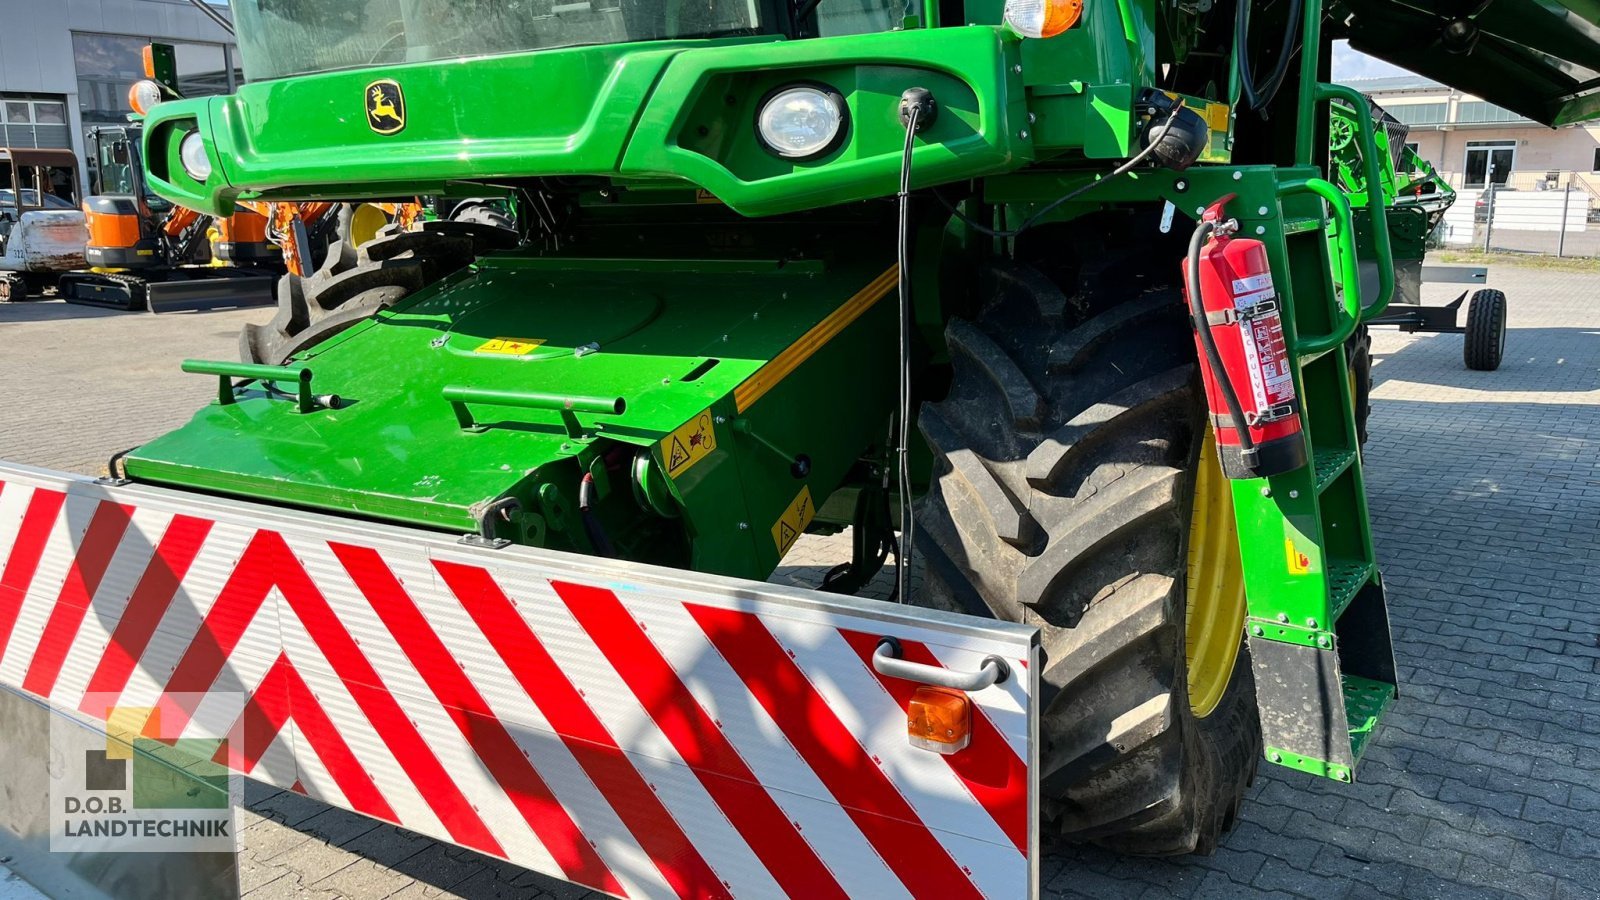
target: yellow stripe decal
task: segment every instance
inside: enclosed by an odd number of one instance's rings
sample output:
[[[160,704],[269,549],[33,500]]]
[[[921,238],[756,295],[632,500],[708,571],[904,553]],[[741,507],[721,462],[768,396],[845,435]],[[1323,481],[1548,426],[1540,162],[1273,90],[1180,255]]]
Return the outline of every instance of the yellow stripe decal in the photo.
[[[895,288],[898,282],[898,266],[892,266],[823,320],[814,326],[797,341],[780,353],[739,385],[734,392],[737,412],[742,413]]]

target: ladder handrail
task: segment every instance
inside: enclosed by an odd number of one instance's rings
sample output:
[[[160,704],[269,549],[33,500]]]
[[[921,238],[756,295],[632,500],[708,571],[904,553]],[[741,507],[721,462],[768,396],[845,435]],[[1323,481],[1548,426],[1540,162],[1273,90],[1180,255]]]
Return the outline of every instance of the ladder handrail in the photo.
[[[1283,182],[1278,189],[1279,197],[1300,193],[1310,193],[1318,195],[1332,207],[1335,220],[1343,287],[1343,316],[1336,309],[1334,329],[1327,335],[1297,338],[1294,349],[1298,355],[1307,356],[1322,353],[1345,342],[1354,332],[1362,313],[1362,290],[1357,253],[1354,237],[1353,213],[1347,196],[1336,186],[1322,178],[1304,178]]]

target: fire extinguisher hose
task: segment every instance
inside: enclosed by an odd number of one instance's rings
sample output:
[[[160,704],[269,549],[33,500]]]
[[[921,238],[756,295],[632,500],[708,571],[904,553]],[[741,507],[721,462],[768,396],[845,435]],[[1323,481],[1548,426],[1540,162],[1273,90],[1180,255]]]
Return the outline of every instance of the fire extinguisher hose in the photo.
[[[1233,423],[1233,429],[1238,438],[1242,461],[1248,469],[1255,469],[1258,459],[1258,452],[1249,431],[1241,402],[1225,368],[1207,320],[1201,293],[1200,262],[1201,254],[1207,240],[1215,230],[1215,223],[1202,220],[1191,237],[1187,259],[1189,312],[1198,338]]]

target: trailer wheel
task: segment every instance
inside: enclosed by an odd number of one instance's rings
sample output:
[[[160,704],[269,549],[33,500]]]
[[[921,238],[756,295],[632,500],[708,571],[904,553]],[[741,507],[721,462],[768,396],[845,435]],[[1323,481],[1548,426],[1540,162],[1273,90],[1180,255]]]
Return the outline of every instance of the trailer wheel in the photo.
[[[277,285],[277,314],[265,325],[246,324],[240,334],[241,358],[247,362],[280,365],[295,354],[342,331],[433,282],[470,264],[474,260],[473,243],[469,237],[421,231],[400,231],[390,228],[355,251],[338,239],[328,247],[327,256],[316,272],[304,277],[285,275]]]
[[[1106,263],[1087,261],[1070,272],[1070,293],[1029,266],[1011,265],[991,271],[977,316],[953,320],[946,331],[954,367],[949,395],[921,410],[920,427],[935,455],[934,482],[917,507],[915,545],[926,566],[921,604],[1034,624],[1042,629],[1041,810],[1047,824],[1064,837],[1142,856],[1210,852],[1232,822],[1262,750],[1248,651],[1243,641],[1245,602],[1230,486],[1220,471],[1199,385],[1192,338],[1177,290],[1140,284],[1152,269],[1147,260],[1111,273]]]
[[[1493,371],[1498,369],[1503,359],[1507,324],[1507,298],[1503,292],[1495,289],[1483,289],[1474,293],[1470,299],[1463,345],[1464,362],[1467,368],[1482,371]]]
[[[1362,324],[1346,344],[1347,363],[1358,446],[1364,446],[1368,438],[1368,423],[1371,411],[1372,370],[1370,330]]]

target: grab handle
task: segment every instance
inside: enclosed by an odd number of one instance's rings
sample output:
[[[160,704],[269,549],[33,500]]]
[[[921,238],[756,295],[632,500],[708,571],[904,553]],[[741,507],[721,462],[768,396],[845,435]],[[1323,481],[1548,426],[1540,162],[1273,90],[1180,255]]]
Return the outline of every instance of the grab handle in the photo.
[[[992,655],[985,658],[976,672],[965,672],[903,660],[900,642],[893,637],[883,637],[873,653],[872,662],[874,670],[883,676],[969,692],[981,690],[1005,680],[1011,670],[1004,660]]]

